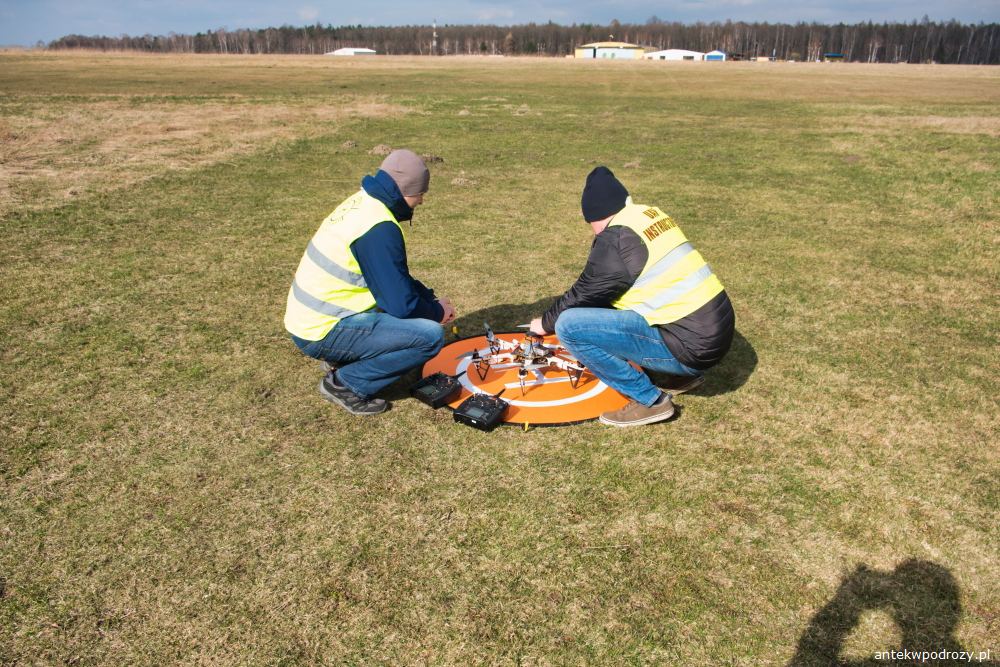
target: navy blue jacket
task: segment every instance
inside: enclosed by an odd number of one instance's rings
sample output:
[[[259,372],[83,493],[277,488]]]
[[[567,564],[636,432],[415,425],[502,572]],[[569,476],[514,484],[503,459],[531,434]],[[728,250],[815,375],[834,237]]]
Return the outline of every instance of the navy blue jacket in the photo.
[[[443,316],[443,308],[436,300],[433,291],[411,276],[408,269],[404,239],[399,229],[393,222],[387,220],[377,224],[351,244],[350,248],[359,265],[368,287],[373,294],[378,308],[387,313],[401,319],[421,318],[440,322]],[[366,193],[384,203],[400,223],[411,220],[414,211],[406,202],[397,185],[387,173],[380,170],[373,176],[365,176],[361,184]]]

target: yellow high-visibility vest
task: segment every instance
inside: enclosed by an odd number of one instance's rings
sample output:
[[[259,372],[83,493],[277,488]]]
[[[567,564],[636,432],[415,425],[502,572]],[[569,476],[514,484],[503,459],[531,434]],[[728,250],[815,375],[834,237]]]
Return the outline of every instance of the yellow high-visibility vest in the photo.
[[[288,295],[284,323],[286,330],[301,339],[314,341],[323,339],[342,318],[369,310],[375,306],[375,298],[368,288],[358,263],[350,249],[351,244],[380,222],[391,221],[405,234],[397,219],[383,203],[368,194],[362,189],[347,199],[324,220],[309,243],[297,269]]]
[[[693,248],[675,222],[659,208],[633,204],[629,198],[624,209],[614,216],[608,227],[618,225],[628,227],[636,233],[648,249],[648,259],[642,271],[630,289],[611,305],[618,309],[629,309],[639,313],[651,325],[665,324],[676,321],[692,313],[723,291],[723,286],[699,252]]]

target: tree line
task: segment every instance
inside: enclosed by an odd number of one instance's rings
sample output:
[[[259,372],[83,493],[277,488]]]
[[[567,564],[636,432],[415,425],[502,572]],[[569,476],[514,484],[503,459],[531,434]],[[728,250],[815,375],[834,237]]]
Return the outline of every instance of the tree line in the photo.
[[[861,23],[853,24],[712,22],[684,23],[662,21],[654,16],[642,24],[629,24],[613,21],[608,25],[583,23],[566,26],[552,23],[509,26],[479,25],[410,26],[383,27],[315,25],[229,30],[222,28],[199,33],[108,37],[68,35],[48,43],[48,49],[76,49],[123,50],[165,53],[271,54],[323,54],[342,47],[367,47],[387,55],[529,55],[562,56],[572,54],[576,46],[596,41],[624,41],[655,49],[679,48],[705,52],[720,49],[735,58],[773,58],[781,60],[817,60],[831,53],[841,54],[846,61],[863,62],[969,64],[1000,64],[1000,23],[963,24],[956,21],[934,22],[926,18],[908,23]]]

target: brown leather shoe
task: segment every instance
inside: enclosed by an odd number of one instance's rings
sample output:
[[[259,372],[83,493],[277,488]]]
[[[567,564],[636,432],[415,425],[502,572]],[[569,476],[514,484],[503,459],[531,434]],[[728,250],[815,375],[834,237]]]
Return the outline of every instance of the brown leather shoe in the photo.
[[[621,409],[602,414],[598,420],[602,423],[619,427],[635,426],[653,423],[666,420],[674,415],[675,409],[671,394],[664,392],[653,406],[648,407],[636,401],[631,401]]]

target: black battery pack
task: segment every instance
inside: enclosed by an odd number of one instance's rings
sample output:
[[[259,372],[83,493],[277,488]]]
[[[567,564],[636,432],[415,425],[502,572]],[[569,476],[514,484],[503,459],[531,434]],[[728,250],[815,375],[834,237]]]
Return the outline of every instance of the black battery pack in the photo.
[[[448,375],[441,372],[437,372],[422,379],[410,387],[409,394],[415,398],[435,409],[442,407],[452,401],[462,389],[458,378],[461,374],[454,376]]]
[[[491,431],[501,422],[510,404],[497,395],[481,394],[473,394],[464,401],[454,410],[453,415],[455,421],[484,431]]]

